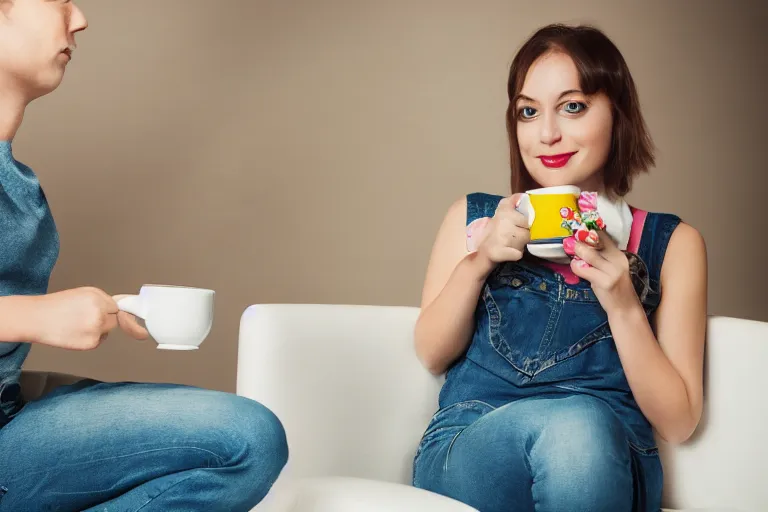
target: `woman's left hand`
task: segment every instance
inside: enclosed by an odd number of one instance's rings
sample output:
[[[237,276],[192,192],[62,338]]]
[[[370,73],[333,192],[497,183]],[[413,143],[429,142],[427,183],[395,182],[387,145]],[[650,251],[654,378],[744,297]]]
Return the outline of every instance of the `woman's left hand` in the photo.
[[[604,310],[610,315],[617,312],[628,311],[641,305],[631,279],[627,257],[617,246],[611,237],[603,231],[598,232],[600,242],[596,248],[585,243],[577,241],[575,245],[575,254],[579,259],[571,260],[571,270],[579,277],[589,281],[595,294]]]

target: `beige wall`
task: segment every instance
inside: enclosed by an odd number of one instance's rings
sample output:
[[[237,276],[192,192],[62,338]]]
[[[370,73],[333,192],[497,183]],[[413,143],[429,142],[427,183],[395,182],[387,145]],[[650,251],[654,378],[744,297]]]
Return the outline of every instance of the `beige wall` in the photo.
[[[508,170],[503,119],[507,68],[517,46],[538,26],[555,21],[588,21],[605,29],[624,53],[637,81],[647,119],[659,149],[658,169],[638,183],[630,199],[639,207],[677,213],[705,234],[710,257],[710,313],[767,320],[765,245],[756,235],[765,231],[765,206],[757,207],[768,187],[765,157],[767,11],[762,2],[645,2],[378,1],[133,0],[129,2],[80,1],[90,21],[61,90],[33,105],[15,145],[17,157],[36,168],[47,192],[62,235],[62,255],[52,281],[52,290],[93,284],[113,293],[134,292],[144,281],[210,287],[217,290],[215,329],[201,351],[181,354],[156,351],[153,343],[136,344],[117,333],[97,351],[74,354],[35,346],[27,367],[74,372],[106,380],[161,380],[234,390],[238,320],[245,306],[258,302],[312,302],[416,305],[433,236],[449,202],[472,190],[506,193]]]

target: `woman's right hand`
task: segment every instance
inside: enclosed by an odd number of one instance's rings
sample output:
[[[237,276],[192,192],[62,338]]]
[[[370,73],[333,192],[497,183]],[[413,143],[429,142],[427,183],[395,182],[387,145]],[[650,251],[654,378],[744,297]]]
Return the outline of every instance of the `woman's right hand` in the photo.
[[[35,326],[34,331],[33,342],[71,350],[90,350],[96,348],[118,324],[118,308],[115,300],[102,290],[91,287],[83,287],[29,298],[34,299],[32,317]],[[125,330],[136,338],[141,338],[142,332]],[[137,325],[137,329],[144,330]]]
[[[523,194],[515,194],[500,200],[494,215],[485,226],[477,250],[478,254],[492,266],[508,261],[518,261],[523,257],[525,246],[530,242],[530,232],[527,217],[515,209]]]

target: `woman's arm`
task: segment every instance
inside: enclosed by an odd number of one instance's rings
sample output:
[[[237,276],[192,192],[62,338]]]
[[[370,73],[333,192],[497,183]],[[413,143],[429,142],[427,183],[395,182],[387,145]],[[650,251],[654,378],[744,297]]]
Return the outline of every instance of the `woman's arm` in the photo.
[[[705,244],[700,234],[689,225],[682,224],[674,231],[665,255],[661,276],[662,300],[655,314],[656,339],[642,310],[616,314],[610,323],[627,378],[640,408],[662,437],[670,443],[679,443],[688,439],[699,423],[703,402],[703,366],[707,313],[707,261]]]
[[[481,289],[487,277],[499,261],[513,261],[522,258],[524,245],[529,239],[526,218],[514,209],[515,195],[501,200],[494,216],[485,227],[481,235],[482,240],[476,252],[468,254],[466,246],[466,197],[458,200],[450,207],[438,232],[431,254],[422,294],[421,311],[415,327],[415,348],[420,361],[433,374],[442,374],[466,349],[474,330],[474,314]]]
[[[466,198],[462,198],[451,205],[438,232],[429,261],[422,293],[421,310],[415,328],[415,344],[417,355],[424,366],[432,373],[437,375],[443,373],[466,348],[472,334],[474,313],[482,286],[492,267],[479,258],[477,252],[468,255],[464,244],[466,219]]]
[[[689,225],[680,224],[673,233],[665,255],[661,276],[662,300],[655,314],[656,337],[631,284],[627,268],[623,267],[614,250],[615,246],[607,247],[603,259],[612,262],[612,267],[595,258],[589,249],[581,247],[582,254],[589,255],[589,263],[597,268],[582,269],[573,264],[575,273],[589,274],[597,295],[607,312],[610,326],[629,385],[640,408],[662,438],[671,443],[682,443],[693,433],[701,417],[703,398],[703,365],[707,311],[707,261],[705,244],[700,234]],[[599,266],[609,279],[601,279]]]

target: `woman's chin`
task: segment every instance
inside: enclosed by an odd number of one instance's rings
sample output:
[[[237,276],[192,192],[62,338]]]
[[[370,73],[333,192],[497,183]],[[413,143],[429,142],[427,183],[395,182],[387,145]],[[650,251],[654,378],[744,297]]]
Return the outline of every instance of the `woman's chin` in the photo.
[[[595,177],[593,173],[574,172],[574,170],[566,168],[553,168],[537,169],[535,173],[530,173],[533,180],[543,188],[571,185],[575,185],[582,189],[586,186],[589,190],[589,184],[593,182]]]
[[[563,174],[552,174],[541,176],[543,175],[532,176],[535,182],[542,188],[572,185],[578,185],[578,182],[571,176]]]

